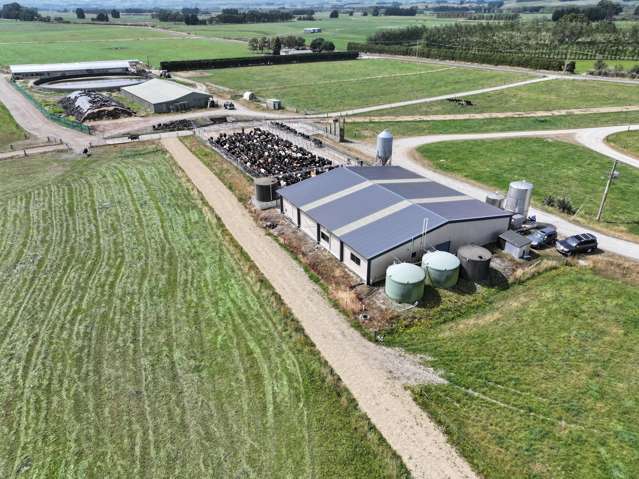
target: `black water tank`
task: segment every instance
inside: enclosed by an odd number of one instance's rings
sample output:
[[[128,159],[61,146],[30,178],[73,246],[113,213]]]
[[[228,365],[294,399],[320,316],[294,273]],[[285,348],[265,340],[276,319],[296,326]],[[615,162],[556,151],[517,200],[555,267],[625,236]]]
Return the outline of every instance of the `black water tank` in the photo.
[[[462,277],[477,282],[485,281],[489,278],[490,262],[492,258],[492,253],[488,250],[480,246],[474,245],[467,245],[459,248],[457,252],[457,256],[460,260],[461,266]]]
[[[254,180],[255,188],[255,197],[258,202],[265,203],[274,201],[277,199],[277,195],[276,191],[278,183],[276,179],[272,177],[266,177],[262,178],[257,178]]]

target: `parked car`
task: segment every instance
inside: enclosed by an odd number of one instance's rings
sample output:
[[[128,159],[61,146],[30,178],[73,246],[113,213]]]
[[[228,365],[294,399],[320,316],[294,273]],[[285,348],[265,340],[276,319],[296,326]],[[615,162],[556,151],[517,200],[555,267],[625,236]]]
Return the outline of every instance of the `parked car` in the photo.
[[[227,110],[235,110],[235,106],[233,102],[229,101],[226,101],[224,104],[224,109]]]
[[[585,233],[583,234],[575,235],[556,242],[556,248],[558,252],[564,255],[573,255],[581,253],[589,253],[596,250],[598,246],[597,238],[593,235],[589,233]]]
[[[527,237],[531,242],[531,247],[535,249],[539,249],[547,246],[554,245],[557,240],[557,232],[554,226],[547,226],[546,227],[532,231]]]

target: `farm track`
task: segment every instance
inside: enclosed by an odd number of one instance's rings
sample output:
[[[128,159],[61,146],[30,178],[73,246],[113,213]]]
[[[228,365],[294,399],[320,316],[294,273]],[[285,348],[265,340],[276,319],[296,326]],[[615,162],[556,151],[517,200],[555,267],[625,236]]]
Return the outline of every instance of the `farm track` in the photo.
[[[0,477],[12,477],[16,471],[29,471],[34,477],[71,476],[115,477],[315,477],[315,469],[326,470],[334,455],[318,457],[325,453],[323,407],[343,412],[334,396],[327,404],[312,380],[318,377],[308,353],[295,341],[272,294],[248,272],[246,260],[231,246],[214,217],[207,220],[162,153],[135,148],[116,159],[74,160],[76,164],[50,181],[36,181],[0,191],[0,356],[4,367],[0,371],[0,435],[13,441],[0,441]],[[345,457],[333,463],[336,473],[353,474],[348,468],[340,472]],[[375,466],[364,468],[360,477],[370,477]],[[365,437],[352,442],[367,450]]]

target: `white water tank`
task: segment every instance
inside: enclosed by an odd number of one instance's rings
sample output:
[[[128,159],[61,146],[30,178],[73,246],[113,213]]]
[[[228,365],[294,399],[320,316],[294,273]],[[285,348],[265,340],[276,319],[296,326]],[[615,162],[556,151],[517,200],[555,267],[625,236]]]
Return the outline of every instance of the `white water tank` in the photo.
[[[383,130],[377,137],[377,145],[376,158],[378,162],[382,165],[390,164],[392,156],[393,144],[393,136],[389,130]]]
[[[520,214],[526,218],[527,218],[532,196],[533,184],[524,180],[510,182],[508,193],[504,203],[504,209],[516,214]]]

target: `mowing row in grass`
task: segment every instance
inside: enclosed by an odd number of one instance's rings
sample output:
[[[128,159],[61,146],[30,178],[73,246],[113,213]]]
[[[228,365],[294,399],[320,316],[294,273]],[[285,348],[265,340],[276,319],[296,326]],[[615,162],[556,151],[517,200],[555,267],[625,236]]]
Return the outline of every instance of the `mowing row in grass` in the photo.
[[[17,64],[86,61],[120,59],[138,59],[149,63],[153,66],[159,66],[160,61],[169,60],[234,57],[250,55],[244,43],[211,38],[193,38],[183,35],[139,27],[127,27],[74,24],[48,24],[23,22],[15,23],[0,23],[0,65]]]
[[[564,129],[622,125],[639,123],[639,111],[629,111],[631,112],[578,114],[519,118],[515,117],[509,118],[424,121],[397,121],[369,122],[357,122],[351,121],[346,123],[346,132],[349,139],[368,141],[374,139],[379,132],[389,128],[395,137],[407,137],[427,135],[477,133],[487,133],[509,131],[523,131]]]
[[[24,130],[17,124],[10,113],[2,103],[0,103],[0,151],[6,150],[11,144],[25,140],[28,136]]]
[[[228,69],[208,72],[201,80],[242,92],[249,90],[264,98],[281,98],[287,107],[310,112],[330,112],[441,95],[476,88],[487,87],[516,82],[528,78],[525,74],[462,68],[406,61],[377,59],[368,60]]]
[[[206,212],[161,148],[142,145],[125,149],[97,149],[90,160],[55,156],[0,163],[0,324],[0,404],[0,433],[9,440],[0,441],[0,476],[67,477],[408,477],[407,471],[321,359],[288,311],[216,219]]]
[[[605,278],[583,268],[562,267],[542,274],[507,290],[479,293],[480,301],[466,294],[453,301],[445,291],[439,305],[411,325],[385,335],[385,342],[431,358],[428,363],[444,375],[449,384],[415,387],[413,391],[417,401],[444,429],[448,436],[482,476],[496,479],[525,478],[630,478],[639,476],[639,383],[635,380],[634,366],[639,360],[639,329],[636,321],[639,290],[636,286]]]
[[[567,197],[578,211],[573,219],[608,230],[639,235],[639,172],[636,168],[621,164],[618,168],[620,175],[615,181],[611,189],[602,222],[596,224],[594,220],[612,163],[610,159],[583,147],[560,141],[545,139],[507,139],[503,140],[484,140],[434,143],[420,147],[418,151],[434,168],[475,181],[493,189],[506,190],[510,181],[525,178],[534,183],[533,203],[541,207],[545,196]],[[551,209],[554,214],[558,211]]]
[[[454,103],[443,101],[415,105],[378,111],[375,115],[399,116],[406,115],[427,115],[500,112],[548,111],[550,110],[635,105],[639,104],[639,87],[633,85],[592,80],[574,80],[558,79],[467,97],[474,105],[470,107],[460,107]],[[467,90],[455,90],[460,92]]]
[[[605,140],[609,143],[614,147],[625,152],[635,156],[639,156],[639,131],[631,131],[627,132],[619,133],[610,136]]]

